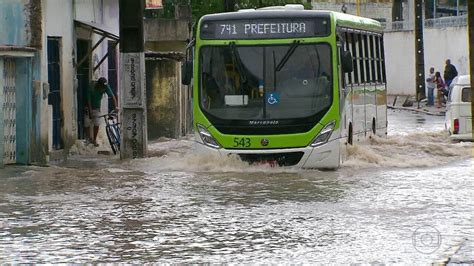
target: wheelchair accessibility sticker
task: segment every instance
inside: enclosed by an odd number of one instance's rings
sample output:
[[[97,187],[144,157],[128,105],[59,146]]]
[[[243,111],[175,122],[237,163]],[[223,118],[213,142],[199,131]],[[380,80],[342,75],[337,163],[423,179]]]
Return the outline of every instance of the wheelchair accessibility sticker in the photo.
[[[274,92],[272,93],[267,93],[266,96],[266,100],[269,105],[275,105],[279,104],[280,100],[280,93]]]

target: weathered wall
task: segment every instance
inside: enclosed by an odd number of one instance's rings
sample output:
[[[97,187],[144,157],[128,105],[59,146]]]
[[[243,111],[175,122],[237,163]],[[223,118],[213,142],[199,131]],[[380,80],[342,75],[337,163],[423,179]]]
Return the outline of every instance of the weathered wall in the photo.
[[[29,11],[27,8],[27,4],[29,4],[30,0],[2,0],[0,3],[0,45],[6,45],[27,46],[29,43],[30,37],[28,33],[29,31]]]
[[[190,26],[188,20],[160,19],[144,19],[145,40],[148,42],[165,41],[184,41],[191,37],[189,35]]]
[[[37,0],[2,0],[0,3],[0,26],[0,45],[4,45],[27,46],[37,48],[41,48],[42,22],[41,24],[42,14],[41,1]]]
[[[178,52],[185,53],[186,47],[186,42],[184,41],[165,41],[161,42],[146,42],[145,45],[145,51],[164,52]]]
[[[26,12],[29,13],[29,26],[27,30],[29,34],[29,46],[39,49],[42,48],[42,39],[43,31],[42,27],[43,11],[41,0],[30,0],[29,4],[26,5]]]
[[[178,115],[177,87],[176,66],[177,61],[169,60],[153,60],[147,59],[146,62],[147,108],[148,137],[150,140],[162,137],[176,138],[178,136],[177,131],[179,118]]]
[[[149,139],[156,139],[160,137],[164,137],[177,138],[190,132],[192,123],[190,122],[192,115],[189,93],[188,89],[181,85],[181,65],[180,61],[184,55],[187,41],[190,37],[190,28],[189,19],[166,20],[164,19],[147,19],[144,21],[145,39],[145,46],[147,51],[153,51],[148,54],[146,62],[146,79],[148,127],[148,135]]]
[[[0,104],[2,104],[1,108],[0,109],[0,167],[1,169],[4,165],[3,159],[4,155],[4,143],[3,139],[4,133],[4,112],[3,108],[4,96],[3,88],[4,80],[4,74],[3,76],[4,68],[4,62],[0,57]]]
[[[147,109],[148,137],[150,140],[162,137],[177,138],[184,135],[189,132],[190,126],[188,118],[191,114],[189,95],[188,90],[181,85],[180,78],[180,62],[174,59],[162,58],[147,58],[146,63]]]
[[[41,59],[40,52],[42,48],[42,3],[38,0],[1,0],[0,5],[0,52],[0,61],[3,61],[3,56],[14,58],[15,66],[16,118],[16,147],[17,151],[16,162],[18,163],[25,164],[44,161],[44,155],[41,151],[40,132],[39,128],[40,124],[39,113],[41,112],[40,105],[36,100],[38,99],[33,92],[33,83],[41,78],[41,68],[39,63]],[[0,97],[0,106],[3,106],[4,97]],[[3,136],[3,126],[0,125],[0,136]],[[3,152],[0,155],[0,161],[3,161]],[[3,82],[0,82],[0,90],[2,90]],[[0,75],[3,75],[3,71],[0,71]]]
[[[387,81],[388,94],[416,95],[414,47],[415,43],[413,31],[402,31],[400,32],[388,32],[384,34],[384,40],[386,61]],[[448,27],[443,29],[429,28],[425,28],[424,37],[425,72],[426,74],[431,66],[435,67],[435,71],[439,71],[443,74],[445,60],[449,58],[456,67],[459,74],[464,74],[468,73],[469,61],[468,50],[469,52],[467,27]]]

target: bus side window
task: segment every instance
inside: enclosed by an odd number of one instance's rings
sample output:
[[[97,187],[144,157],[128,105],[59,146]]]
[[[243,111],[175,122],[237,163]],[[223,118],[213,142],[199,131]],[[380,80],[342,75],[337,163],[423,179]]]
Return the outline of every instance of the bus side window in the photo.
[[[369,42],[370,40],[368,35],[367,34],[363,34],[365,35],[362,35],[363,39],[364,53],[365,74],[365,79],[366,83],[371,83],[372,81],[370,65],[370,51]]]
[[[343,86],[346,87],[347,85],[352,83],[352,79],[353,71],[349,72],[344,73],[343,71],[344,79],[343,78],[344,83]],[[349,39],[350,35],[346,32],[344,32],[345,38],[344,42],[343,43],[343,50],[347,51],[351,51],[350,41]],[[353,65],[353,62],[350,63]],[[342,52],[341,50],[341,54],[342,56]],[[353,60],[353,58],[350,59]]]
[[[380,50],[381,60],[381,65],[382,83],[386,84],[386,77],[385,60],[384,49],[383,40],[383,36],[380,36],[379,40],[381,48]]]
[[[192,77],[193,62],[188,60],[184,62],[183,61],[181,68],[182,75],[181,78],[181,83],[184,85],[190,85]]]
[[[371,80],[374,84],[375,83],[377,82],[376,71],[376,57],[374,44],[374,40],[375,36],[374,35],[370,35],[369,37],[369,41],[370,59],[371,79]]]
[[[360,75],[359,77],[360,77],[359,83],[361,84],[365,84],[366,81],[365,76],[365,66],[364,62],[365,60],[364,49],[364,45],[362,35],[360,33],[356,35],[356,37],[358,40],[358,59]]]
[[[194,40],[192,40],[188,45],[186,48],[185,61],[182,63],[181,68],[181,83],[184,85],[190,85],[191,83],[193,72],[193,58],[194,44]]]
[[[380,45],[379,36],[375,36],[375,48],[376,56],[375,54],[376,64],[376,82],[380,84],[381,82],[382,84],[381,66],[381,62]]]
[[[344,73],[350,73],[353,71],[352,56],[351,52],[347,50],[343,51],[342,50],[341,59],[342,69]]]
[[[357,35],[354,33],[350,33],[351,38],[350,38],[352,42],[351,41],[353,60],[354,71],[353,78],[354,76],[352,85],[353,84],[356,85],[360,83],[359,67],[358,62],[359,55],[358,44],[359,46]]]

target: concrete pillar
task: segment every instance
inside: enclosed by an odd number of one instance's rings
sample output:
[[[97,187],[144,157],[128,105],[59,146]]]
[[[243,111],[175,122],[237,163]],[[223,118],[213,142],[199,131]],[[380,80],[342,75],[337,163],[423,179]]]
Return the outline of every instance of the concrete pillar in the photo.
[[[121,53],[120,68],[122,72],[120,76],[121,100],[121,123],[122,135],[120,159],[141,158],[147,156],[147,132],[146,109],[145,76],[144,42],[143,25],[143,13],[145,5],[145,1],[127,0],[119,0],[120,34],[120,49]]]
[[[146,110],[145,75],[145,65],[144,52],[139,53],[121,53],[121,63],[122,67],[121,80],[121,93],[122,123],[121,128],[122,130],[121,159],[138,158],[146,157],[147,151],[147,133]]]

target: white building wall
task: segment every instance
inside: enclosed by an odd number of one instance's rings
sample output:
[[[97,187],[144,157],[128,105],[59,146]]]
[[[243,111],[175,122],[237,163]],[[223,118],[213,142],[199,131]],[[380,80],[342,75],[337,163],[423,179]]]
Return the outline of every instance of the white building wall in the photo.
[[[415,43],[413,31],[403,31],[399,32],[385,32],[384,39],[386,61],[387,83],[388,94],[397,95],[416,95],[415,64],[414,49]],[[443,75],[445,60],[449,58],[456,67],[459,74],[467,74],[469,70],[469,51],[467,27],[449,27],[441,29],[429,28],[425,28],[424,35],[425,75],[431,66],[435,67],[435,71],[439,71]]]
[[[414,94],[415,90],[415,49],[414,45],[415,45],[414,35],[412,31],[404,31],[400,32],[392,32],[384,34],[384,45],[386,64],[387,88],[387,94],[404,94],[409,95]]]
[[[75,57],[75,53],[74,49],[75,45],[74,36],[74,22],[72,18],[73,10],[73,5],[72,1],[56,0],[45,0],[45,17],[44,21],[46,38],[45,38],[44,60],[42,60],[43,68],[42,72],[47,82],[48,73],[47,46],[47,37],[57,37],[61,38],[60,58],[61,62],[60,84],[61,90],[61,101],[63,117],[63,128],[62,135],[66,146],[70,145],[72,140],[77,137],[77,124],[76,102],[74,90],[75,68],[74,69]],[[49,146],[51,151],[52,145],[52,107],[44,103],[48,108],[49,129]]]
[[[392,14],[392,3],[365,3],[362,5],[360,5],[360,16],[373,18],[378,19],[385,19],[386,22],[391,22]],[[312,2],[312,9],[317,10],[329,10],[338,12],[342,12],[341,7],[342,9],[343,3],[317,2]],[[353,15],[357,15],[357,7],[355,1],[351,2],[346,1],[344,4],[346,8],[346,13]]]
[[[425,29],[424,33],[425,37],[424,47],[425,51],[425,60],[426,74],[432,65],[436,71],[440,71],[442,75],[443,73],[446,59],[451,59],[451,63],[456,66],[459,74],[468,74],[469,70],[469,47],[467,27],[449,27],[451,28],[437,29]]]

